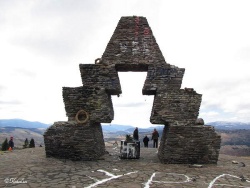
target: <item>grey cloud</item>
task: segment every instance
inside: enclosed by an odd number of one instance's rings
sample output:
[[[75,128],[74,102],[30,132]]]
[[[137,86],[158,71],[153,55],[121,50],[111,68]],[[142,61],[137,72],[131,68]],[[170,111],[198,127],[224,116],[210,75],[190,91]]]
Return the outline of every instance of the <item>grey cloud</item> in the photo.
[[[6,89],[6,87],[2,85],[0,85],[0,92],[1,92]]]
[[[1,9],[0,14],[0,28],[5,26],[5,24],[8,24],[8,27],[10,23],[8,22],[11,20],[9,19],[14,17],[13,13],[16,12],[14,13],[18,12],[15,10],[19,10],[23,9],[23,3],[25,3],[18,0],[4,1],[6,0],[0,0],[0,5]],[[17,25],[20,17],[21,18],[23,15],[21,16],[17,14],[17,16],[15,16],[17,23],[16,21]],[[27,1],[26,0],[26,4],[25,8],[28,7],[31,2]],[[11,24],[13,24],[12,22]]]
[[[146,103],[139,102],[137,103],[132,103],[118,104],[113,107],[138,107],[146,105],[144,104]]]
[[[10,7],[13,2],[12,3],[9,1],[0,1],[0,5],[1,9],[0,14],[0,23],[3,23],[5,22],[7,18],[6,13],[8,9],[9,7],[10,9]],[[2,24],[0,24],[1,27]]]
[[[203,100],[201,104],[201,108],[203,109],[210,110],[220,109],[220,104],[214,104],[209,101],[205,100]]]
[[[250,108],[250,101],[241,101],[238,105],[237,103],[236,110],[245,110],[243,109],[249,110]]]
[[[27,77],[34,78],[36,77],[36,74],[35,73],[28,70],[22,69],[16,69],[14,70],[18,73],[16,74],[20,74]]]
[[[19,37],[12,40],[12,43],[15,44],[28,48],[28,50],[31,50],[37,54],[41,55],[42,56],[56,57],[60,57],[64,58],[65,56],[72,55],[76,49],[75,49],[77,46],[72,41],[68,40],[63,37],[61,38],[59,36],[51,38],[45,34],[44,33],[40,33],[40,35],[34,36],[24,36],[21,38]]]
[[[25,32],[16,32],[11,42],[15,45],[18,45],[32,51],[38,55],[56,59],[55,63],[57,62],[61,63],[60,59],[70,58],[80,51],[86,52],[88,47],[95,39],[95,32],[97,32],[96,26],[104,16],[99,13],[100,0],[99,3],[91,1],[64,1],[60,2],[44,0],[45,1],[36,1],[31,9],[30,13],[32,16],[29,22],[27,22],[28,25],[19,26],[25,28]],[[91,19],[89,15],[93,15]],[[30,16],[28,13],[27,17]]]
[[[239,50],[237,56],[236,54],[236,59],[239,60],[245,60],[249,61],[250,59],[250,46],[246,46],[248,47],[244,47]]]
[[[217,94],[225,94],[226,96],[226,93],[230,92],[235,90],[243,85],[249,86],[250,78],[244,78],[246,79],[241,79],[223,80],[212,80],[209,82],[203,84],[202,88],[206,91],[212,90],[216,91]]]
[[[56,14],[65,15],[66,18],[71,12],[77,13],[76,14],[76,15],[80,12],[87,12],[86,14],[92,13],[94,15],[93,13],[95,12],[101,2],[97,0],[74,1],[62,0],[61,0],[59,5],[57,1],[46,0],[42,0],[44,1],[37,1],[32,10],[32,14],[33,16],[37,16],[39,15],[43,17],[46,16],[53,16]],[[88,19],[88,17],[85,18]]]
[[[0,104],[3,105],[16,105],[23,104],[19,101],[17,100],[14,100],[10,101],[0,101]]]
[[[229,111],[235,114],[239,111],[248,111],[249,108],[250,110],[250,103],[248,99],[249,99],[247,91],[248,91],[249,87],[250,78],[237,78],[239,79],[225,80],[220,80],[216,82],[211,82],[206,84],[204,90],[203,96],[203,100],[201,105],[201,109],[204,110],[218,111],[221,115],[222,114]]]

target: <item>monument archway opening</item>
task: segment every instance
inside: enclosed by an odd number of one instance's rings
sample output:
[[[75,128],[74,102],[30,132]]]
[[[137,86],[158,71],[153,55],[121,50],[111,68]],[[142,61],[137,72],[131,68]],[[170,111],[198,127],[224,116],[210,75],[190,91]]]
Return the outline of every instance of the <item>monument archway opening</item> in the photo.
[[[157,129],[161,133],[164,125],[155,125],[150,122],[150,118],[152,110],[154,95],[142,95],[142,89],[146,79],[147,72],[118,72],[118,74],[121,86],[122,94],[118,96],[112,96],[112,101],[114,109],[114,119],[109,126],[124,125],[129,125],[134,127],[129,129],[131,130],[125,134],[121,136],[120,133],[115,135],[115,138],[112,139],[110,138],[106,140],[119,141],[120,143],[121,137],[124,141],[127,133],[133,135],[134,128],[138,126],[139,134],[139,140],[142,148],[144,146],[143,139],[146,135],[150,139],[149,143],[149,147],[153,147],[153,143],[151,140],[153,130],[158,126]]]
[[[161,139],[161,143],[158,152],[158,157],[162,163],[217,163],[219,154],[221,138],[211,126],[206,126],[197,122],[202,96],[192,88],[181,89],[182,80],[184,75],[185,69],[167,63],[158,45],[151,29],[145,17],[131,16],[121,18],[101,58],[96,59],[92,64],[79,64],[82,82],[82,86],[73,88],[63,87],[63,97],[66,114],[68,117],[68,122],[56,122],[45,132],[44,136],[46,155],[48,157],[52,156],[60,158],[64,157],[74,160],[90,160],[97,159],[105,153],[105,147],[101,123],[111,123],[114,118],[114,111],[111,96],[118,95],[122,93],[118,72],[126,72],[130,71],[139,72],[147,72],[146,78],[142,90],[142,95],[153,95],[154,97],[150,120],[151,124],[161,124],[165,125]],[[87,118],[78,122],[76,119],[78,113],[84,114]]]
[[[114,109],[114,119],[111,124],[131,125],[135,127],[148,127],[151,123],[149,121],[153,104],[153,100],[154,96],[143,95],[142,90],[144,83],[146,79],[146,72],[118,72],[122,93],[118,96],[112,96],[112,101]]]

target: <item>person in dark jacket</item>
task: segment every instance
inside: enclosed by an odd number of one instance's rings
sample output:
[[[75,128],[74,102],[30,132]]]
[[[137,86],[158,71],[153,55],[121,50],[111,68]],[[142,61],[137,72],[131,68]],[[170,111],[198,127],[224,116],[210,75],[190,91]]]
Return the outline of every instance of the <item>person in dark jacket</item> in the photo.
[[[153,148],[158,148],[158,142],[159,134],[157,130],[155,128],[152,134],[153,146]]]
[[[10,137],[9,144],[9,148],[10,146],[12,150],[14,147],[13,137]]]
[[[144,146],[144,147],[148,147],[149,137],[148,139],[147,135],[143,138]]]
[[[136,127],[133,133],[133,139],[137,141],[139,140],[139,137],[138,128]]]

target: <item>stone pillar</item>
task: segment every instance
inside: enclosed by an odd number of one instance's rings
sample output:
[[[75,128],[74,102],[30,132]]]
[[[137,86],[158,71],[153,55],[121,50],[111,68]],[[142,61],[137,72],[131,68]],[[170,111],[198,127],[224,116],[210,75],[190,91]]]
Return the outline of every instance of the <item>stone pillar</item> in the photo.
[[[102,128],[100,123],[95,123],[79,124],[74,121],[68,121],[66,122],[56,122],[50,127],[47,130],[44,134],[46,156],[49,157],[61,158],[75,160],[96,160],[102,156],[105,152],[105,146],[103,137]]]
[[[212,126],[171,126],[165,125],[162,136],[158,153],[158,156],[161,162],[164,163],[177,164],[175,163],[184,164],[192,164],[196,163],[205,164],[216,164],[218,159],[219,153],[220,148],[221,138],[215,131]]]

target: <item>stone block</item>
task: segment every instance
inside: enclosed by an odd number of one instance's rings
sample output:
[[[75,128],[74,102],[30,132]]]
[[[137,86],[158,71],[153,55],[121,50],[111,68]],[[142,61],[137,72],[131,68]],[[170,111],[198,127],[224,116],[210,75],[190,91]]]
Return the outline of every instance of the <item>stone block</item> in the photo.
[[[216,164],[218,160],[221,138],[210,126],[177,126],[165,125],[163,132],[164,136],[161,139],[158,155],[159,158],[162,163],[178,164],[179,163],[192,164],[196,163],[201,164]]]
[[[65,159],[78,160],[98,160],[101,156],[105,154],[105,147],[103,135],[102,130],[100,123],[84,124],[86,125],[79,124],[73,121],[69,121],[67,122],[55,122],[52,126],[48,128],[44,134],[45,148],[47,158],[48,157],[52,157]]]
[[[172,125],[181,126],[185,126],[194,125],[197,118],[199,114],[199,111],[202,95],[195,92],[194,90],[190,91],[180,89],[178,90],[173,90],[169,91],[161,90],[157,90],[150,119],[151,123],[156,124],[164,124],[171,123]]]
[[[64,87],[63,90],[63,98],[65,106],[66,114],[68,117],[70,122],[71,121],[75,120],[76,113],[80,110],[84,110],[88,113],[89,117],[89,121],[96,122],[109,123],[113,120],[114,116],[113,106],[112,103],[110,95],[105,92],[107,91],[103,88],[84,86],[80,87],[76,87],[74,88]]]

